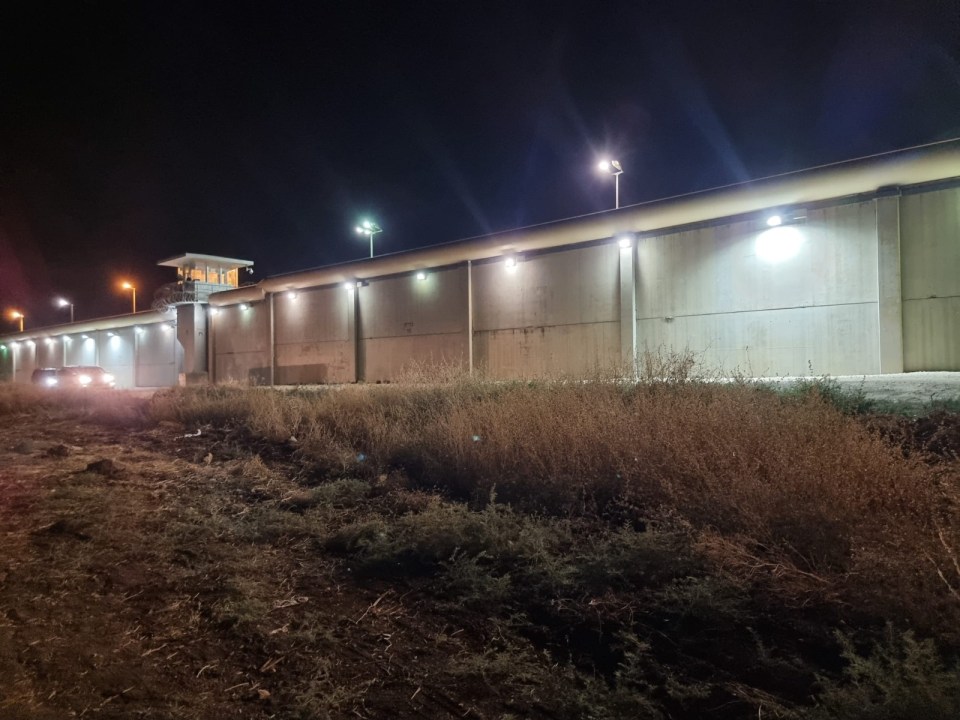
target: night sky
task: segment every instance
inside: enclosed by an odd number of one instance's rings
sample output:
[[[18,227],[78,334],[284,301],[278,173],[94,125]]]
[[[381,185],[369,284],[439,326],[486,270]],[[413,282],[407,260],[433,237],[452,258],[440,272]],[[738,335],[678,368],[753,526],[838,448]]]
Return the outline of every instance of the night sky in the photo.
[[[59,293],[75,301],[78,319],[126,312],[130,297],[116,288],[121,276],[137,282],[140,307],[147,308],[154,288],[174,278],[155,261],[187,251],[251,259],[257,264],[253,278],[366,257],[369,245],[352,230],[362,216],[374,218],[385,230],[375,241],[378,255],[611,208],[614,181],[595,172],[596,161],[605,155],[622,161],[621,206],[928,142],[960,136],[960,0],[699,2],[365,2],[308,3],[5,3],[0,16],[0,307],[24,309],[28,328],[68,319],[51,301]],[[4,316],[0,331],[16,329]]]

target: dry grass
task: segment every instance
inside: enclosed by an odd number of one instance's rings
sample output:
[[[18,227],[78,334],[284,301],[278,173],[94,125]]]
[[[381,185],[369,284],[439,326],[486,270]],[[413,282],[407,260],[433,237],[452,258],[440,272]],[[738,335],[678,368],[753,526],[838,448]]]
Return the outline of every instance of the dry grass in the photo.
[[[434,381],[422,370],[405,384],[292,392],[235,388],[170,390],[147,402],[123,393],[40,394],[32,388],[0,387],[0,421],[8,431],[0,506],[9,545],[0,576],[0,665],[10,680],[0,684],[0,712],[30,707],[35,718],[94,712],[106,717],[459,717],[466,716],[581,717],[809,717],[818,701],[825,717],[867,717],[956,716],[960,576],[957,460],[902,453],[813,391],[788,398],[745,385],[702,382],[685,358],[650,358],[638,384],[621,372],[510,383],[483,382],[448,373]]]
[[[727,572],[778,593],[794,604],[831,600],[932,628],[960,627],[960,578],[956,550],[960,545],[960,481],[955,463],[933,467],[918,457],[908,458],[814,393],[788,398],[744,384],[721,384],[690,378],[691,359],[648,359],[640,383],[624,383],[620,373],[570,380],[492,383],[445,375],[442,382],[427,383],[422,373],[411,384],[282,393],[259,389],[193,389],[159,395],[151,405],[152,416],[196,424],[233,425],[270,441],[294,443],[302,456],[334,474],[402,477],[409,488],[439,488],[452,497],[483,503],[491,494],[521,509],[563,516],[605,516],[636,521],[678,518],[698,530],[703,547]]]

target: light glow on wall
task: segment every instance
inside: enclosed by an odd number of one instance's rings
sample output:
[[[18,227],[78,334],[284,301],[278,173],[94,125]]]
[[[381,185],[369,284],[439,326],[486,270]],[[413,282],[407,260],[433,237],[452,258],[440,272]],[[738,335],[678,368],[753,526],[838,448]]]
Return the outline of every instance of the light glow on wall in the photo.
[[[512,256],[508,256],[505,260],[505,268],[508,273],[515,273],[518,265],[516,257]]]
[[[288,290],[286,294],[289,299],[294,300],[298,297],[297,292],[294,290]]]
[[[424,271],[418,271],[416,274],[416,279],[419,281],[425,281],[427,277],[427,273]]]
[[[618,244],[619,248],[624,249],[630,249],[633,245],[633,237],[625,234],[618,237]]]
[[[775,214],[768,217],[767,221],[767,225],[771,227],[776,227],[782,225],[782,219],[780,215]]]
[[[760,233],[756,239],[755,248],[757,256],[760,260],[772,264],[780,263],[793,258],[798,254],[805,240],[803,233],[795,226],[776,226]]]
[[[249,309],[250,306],[246,303],[242,303],[238,306],[241,311],[245,311]]]

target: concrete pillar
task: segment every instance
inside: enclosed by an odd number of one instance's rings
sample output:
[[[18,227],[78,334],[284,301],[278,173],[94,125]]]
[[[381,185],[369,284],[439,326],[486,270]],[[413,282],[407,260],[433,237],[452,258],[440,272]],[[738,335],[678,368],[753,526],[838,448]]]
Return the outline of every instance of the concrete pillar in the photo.
[[[637,352],[636,287],[636,267],[637,249],[632,241],[630,246],[626,248],[620,248],[619,253],[620,345],[621,349],[620,360],[631,369],[636,369]]]
[[[189,384],[200,380],[208,372],[207,355],[207,317],[202,305],[195,303],[178,304],[176,309],[177,321],[176,339],[183,348],[183,372],[185,376],[184,380]]]
[[[878,302],[879,324],[879,364],[881,373],[903,373],[903,335],[899,207],[900,199],[898,188],[897,193],[879,197],[875,200],[878,238]]]
[[[268,331],[269,335],[268,339],[269,353],[269,382],[270,386],[276,385],[276,341],[275,318],[275,293],[269,293],[269,326]]]
[[[351,297],[347,303],[348,315],[347,320],[348,331],[353,341],[354,382],[360,382],[364,379],[363,372],[363,365],[362,356],[363,352],[362,333],[360,319],[359,288],[355,285],[347,291]]]
[[[468,373],[473,376],[474,368],[474,319],[473,296],[472,269],[472,261],[467,259],[467,324]]]

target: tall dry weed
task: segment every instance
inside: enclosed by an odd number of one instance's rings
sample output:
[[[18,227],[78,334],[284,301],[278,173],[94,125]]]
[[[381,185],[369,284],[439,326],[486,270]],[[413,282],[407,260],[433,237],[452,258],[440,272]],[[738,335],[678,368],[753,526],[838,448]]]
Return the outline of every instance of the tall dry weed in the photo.
[[[383,473],[405,476],[412,487],[437,487],[457,497],[485,500],[495,490],[499,500],[527,510],[558,515],[604,514],[628,507],[636,520],[674,516],[700,531],[704,547],[726,572],[779,593],[794,603],[833,600],[914,623],[943,626],[960,618],[959,578],[955,549],[960,547],[960,477],[956,465],[929,467],[918,457],[908,458],[815,394],[784,398],[744,383],[724,384],[697,379],[691,357],[649,360],[640,382],[627,382],[622,374],[521,382],[478,382],[461,375],[448,382],[360,387],[283,394],[260,389],[206,389],[175,393],[154,404],[155,411],[203,422],[234,422],[269,439],[297,438],[303,452],[344,471],[374,477]]]

